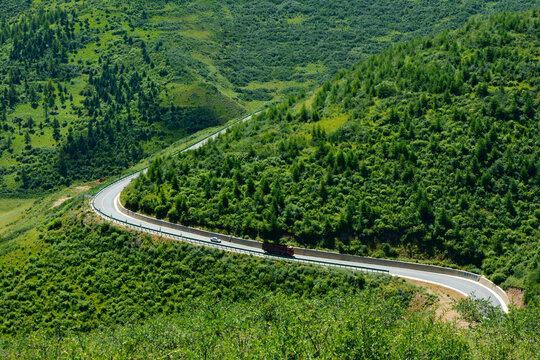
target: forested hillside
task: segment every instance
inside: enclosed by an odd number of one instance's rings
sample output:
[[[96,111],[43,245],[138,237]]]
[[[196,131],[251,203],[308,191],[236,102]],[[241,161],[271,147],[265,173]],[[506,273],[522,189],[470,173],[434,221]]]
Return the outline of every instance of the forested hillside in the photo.
[[[540,315],[540,92],[540,9],[529,11],[539,0],[399,0],[263,0],[259,1],[177,0],[0,0],[0,359],[90,358],[95,359],[172,358],[479,359],[535,359],[540,351],[538,320]],[[128,208],[168,220],[242,236],[354,254],[418,260],[481,272],[498,284],[525,289],[525,308],[511,308],[507,314],[474,297],[462,299],[454,292],[393,277],[237,254],[148,235],[106,222],[92,211],[88,202],[102,181],[177,141],[183,145],[210,132],[210,128],[272,102],[278,104],[195,151],[158,159],[121,196]],[[530,12],[499,14],[503,10],[526,10]]]
[[[531,7],[536,1],[492,1],[478,0],[462,2],[432,1],[405,1],[398,7],[394,1],[256,1],[117,1],[113,0],[69,1],[2,1],[0,5],[0,194],[18,194],[39,193],[77,180],[101,178],[117,173],[176,140],[199,129],[220,124],[289,94],[312,88],[363,57],[404,39],[462,25],[471,15],[490,13],[506,9],[519,10]]]
[[[463,28],[399,45],[361,62],[349,71],[343,71],[308,98],[294,96],[250,122],[237,127],[209,145],[176,158],[159,159],[122,194],[127,208],[183,224],[203,227],[245,236],[284,241],[304,246],[330,248],[351,254],[438,260],[482,272],[499,284],[537,287],[539,282],[540,173],[539,84],[540,26],[539,11],[520,14],[505,13],[486,20],[473,20]]]
[[[225,99],[219,100],[220,106],[175,106],[173,102],[164,103],[161,98],[166,70],[161,66],[156,67],[157,51],[146,49],[148,38],[134,28],[129,34],[126,30],[129,26],[116,16],[98,15],[76,4],[25,12],[14,23],[4,20],[0,37],[4,78],[0,114],[0,184],[2,192],[36,192],[67,184],[72,180],[96,178],[119,172],[150,153],[181,137],[206,127],[219,124],[240,113],[240,107]],[[208,91],[215,97],[220,97],[216,89]]]

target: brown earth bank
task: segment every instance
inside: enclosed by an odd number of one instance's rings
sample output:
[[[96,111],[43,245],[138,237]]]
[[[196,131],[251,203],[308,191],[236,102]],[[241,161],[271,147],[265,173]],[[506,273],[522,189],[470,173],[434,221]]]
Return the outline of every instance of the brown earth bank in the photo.
[[[511,304],[513,304],[516,308],[521,309],[525,308],[526,306],[524,300],[524,290],[522,289],[517,288],[513,287],[510,287],[506,292],[510,300]]]
[[[52,204],[51,208],[54,208],[61,205],[63,203],[73,197],[83,192],[87,191],[91,188],[99,184],[99,181],[95,181],[86,183],[77,186],[66,189],[65,192],[64,196],[58,199]]]
[[[439,319],[446,322],[455,322],[459,328],[466,328],[470,326],[470,324],[462,319],[457,311],[456,312],[453,308],[457,300],[465,298],[464,295],[454,290],[438,285],[420,281],[408,279],[406,279],[405,282],[418,286],[423,287],[428,295],[432,295],[436,298],[435,302],[431,303],[426,295],[418,294],[413,299],[409,308],[412,311],[430,310],[431,309],[435,311],[435,316]]]

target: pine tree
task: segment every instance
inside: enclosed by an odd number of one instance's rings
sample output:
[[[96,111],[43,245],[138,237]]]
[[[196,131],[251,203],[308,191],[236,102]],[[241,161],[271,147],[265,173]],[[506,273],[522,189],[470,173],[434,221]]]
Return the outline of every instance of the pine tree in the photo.
[[[60,139],[60,126],[58,121],[55,117],[53,120],[52,128],[53,126],[53,138],[57,143]]]
[[[31,147],[30,142],[31,144],[31,139],[30,135],[28,131],[26,131],[24,137],[25,144],[27,149],[29,149]]]
[[[314,122],[318,122],[320,120],[320,116],[318,111],[317,108],[314,108],[312,111],[311,117],[311,121]]]
[[[29,89],[29,93],[28,97],[32,108],[36,109],[38,107],[39,103],[39,97],[36,91],[35,86],[31,85]]]
[[[516,210],[514,206],[512,195],[510,191],[509,190],[505,196],[504,201],[504,203],[505,207],[510,215],[515,216],[516,214]]]
[[[305,104],[303,104],[298,116],[299,121],[302,122],[307,122],[309,118],[308,112],[306,108]]]
[[[171,188],[176,191],[180,190],[179,189],[179,184],[178,179],[176,175],[177,174],[173,174],[171,184]]]
[[[29,186],[30,180],[26,167],[22,167],[21,172],[21,179],[22,185],[20,186],[24,189],[27,189]]]
[[[8,91],[7,98],[10,106],[13,107],[18,101],[18,93],[14,83],[11,83]]]

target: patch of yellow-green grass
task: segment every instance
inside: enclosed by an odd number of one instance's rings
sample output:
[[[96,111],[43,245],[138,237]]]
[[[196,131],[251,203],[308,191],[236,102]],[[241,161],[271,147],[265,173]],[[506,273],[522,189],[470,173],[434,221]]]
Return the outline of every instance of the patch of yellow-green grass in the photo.
[[[53,214],[51,212],[56,207],[67,201],[71,201],[76,196],[85,192],[99,184],[96,180],[95,182],[75,184],[69,187],[61,189],[56,192],[39,198],[31,199],[0,199],[0,265],[7,265],[16,267],[25,264],[29,257],[38,253],[43,250],[46,245],[40,235],[40,229],[47,224]]]
[[[309,63],[303,66],[297,66],[296,69],[299,72],[301,72],[305,74],[320,74],[325,72],[326,66],[319,62],[317,63]]]
[[[385,35],[384,35],[372,38],[378,42],[390,42],[392,41],[392,37],[396,35],[400,35],[402,33],[397,31],[393,30],[391,31]]]
[[[180,21],[184,22],[185,23],[195,23],[200,20],[200,18],[198,14],[188,14],[180,17]]]
[[[190,30],[181,31],[181,34],[187,37],[189,37],[201,40],[207,40],[212,34],[212,32],[206,30],[198,29],[188,29]]]
[[[9,189],[13,189],[17,188],[20,184],[17,180],[16,182],[17,175],[14,173],[6,175],[3,178],[3,182],[6,186]]]
[[[152,40],[156,39],[158,37],[159,33],[158,31],[148,31],[141,28],[136,28],[132,31],[130,31],[130,35],[135,39],[140,38],[140,39],[144,39],[145,41]]]
[[[287,23],[297,25],[302,23],[307,19],[306,17],[301,15],[297,15],[297,16],[290,18],[286,19]]]
[[[274,103],[287,98],[290,94],[290,91],[286,89],[295,88],[305,88],[309,86],[309,82],[287,81],[278,81],[274,80],[269,82],[252,82],[247,85],[244,89],[254,90],[264,88],[271,90],[274,95],[272,99],[268,102],[264,101],[252,101],[245,104],[245,107],[254,110],[258,109],[263,106],[269,103],[274,102]]]
[[[83,89],[87,86],[87,82],[82,77],[78,77],[71,80],[73,84],[72,86],[70,83],[69,90],[70,92],[73,96],[73,104],[76,106],[82,106],[82,101],[83,101],[85,97],[81,95],[80,94]]]
[[[84,61],[95,62],[99,59],[99,53],[101,50],[94,41],[83,48],[78,50],[77,53],[76,57],[82,59],[84,59]]]
[[[49,124],[45,123],[43,107],[41,103],[35,110],[29,103],[18,104],[13,114],[8,117],[10,123],[16,118],[21,118],[24,125],[28,119],[32,117],[34,124],[33,128],[34,134],[30,132],[31,144],[34,147],[44,147],[54,146],[55,142],[52,136],[53,129],[50,127],[55,117],[61,125],[60,131],[61,135],[67,133],[67,129],[75,124],[76,116],[70,113],[71,107],[68,98],[62,105],[57,98],[56,105],[57,109],[53,111],[57,114],[49,116]],[[18,125],[15,125],[15,132],[12,139],[14,152],[16,153],[23,150],[25,146],[24,139],[24,135],[29,129],[22,126],[20,132]],[[73,99],[81,97],[78,94]],[[42,124],[42,128],[40,131],[40,124]]]
[[[229,98],[219,92],[219,90],[203,83],[191,84],[170,83],[167,86],[166,96],[162,97],[164,101],[168,100],[173,102],[175,106],[193,106],[209,108],[222,119],[228,119],[232,117],[236,117],[241,111],[239,105]]]
[[[45,220],[45,213],[48,209],[50,196],[40,199],[0,199],[0,203],[11,204],[14,206],[13,212],[9,210],[0,213],[0,246],[0,265],[6,265],[16,267],[24,265],[29,257],[41,251],[44,245],[43,241],[39,237],[39,233],[38,226],[42,224]]]
[[[75,60],[81,59],[85,62],[87,61],[94,62],[98,60],[100,53],[110,47],[114,47],[116,42],[123,42],[122,36],[114,33],[117,29],[113,30],[103,31],[99,36],[99,41],[90,43],[82,49],[79,49],[75,57]],[[138,38],[146,40],[154,39],[159,34],[155,31],[150,31],[140,28],[136,28],[132,31],[127,22],[124,22],[121,27],[123,30],[127,31],[130,36],[136,39]],[[103,21],[97,22],[96,19],[96,15],[92,16],[88,16],[91,27],[104,28]]]
[[[314,101],[314,97],[312,96],[308,98],[304,101],[303,105],[304,104],[306,107],[306,109],[312,109],[312,106]]]
[[[167,93],[166,100],[172,100],[172,103],[176,106],[197,106],[202,104],[203,102],[205,91],[201,86],[194,84],[171,83],[167,85]]]
[[[218,70],[213,64],[213,60],[206,54],[197,51],[193,51],[190,53],[193,58],[209,66],[211,72],[217,72]]]
[[[15,157],[18,153],[16,153],[13,149],[13,141],[15,140],[12,140],[12,152],[7,151],[3,151],[0,155],[0,166],[6,166],[4,167],[14,166],[18,164],[18,162]],[[6,182],[7,175],[4,175],[3,180],[5,184]]]
[[[319,121],[315,123],[312,123],[307,126],[312,127],[317,125],[324,129],[327,133],[334,131],[339,128],[348,121],[350,115],[348,114],[342,114],[335,116],[325,117]]]
[[[157,25],[161,23],[182,23],[184,19],[181,17],[177,16],[173,16],[167,15],[168,16],[162,15],[155,15],[150,19],[150,23]]]
[[[94,9],[94,10],[90,12],[85,14],[81,14],[78,18],[84,22],[84,21],[88,20],[88,23],[91,28],[105,28],[108,24],[110,27],[110,23],[105,12],[106,11],[100,10]],[[112,9],[108,9],[109,11]],[[110,13],[109,16],[110,18]]]
[[[278,91],[293,87],[306,87],[306,82],[291,81],[287,81],[271,80],[273,81],[266,82],[252,81],[244,88],[248,89],[253,90],[261,88],[265,88]]]
[[[34,203],[35,199],[10,199],[0,198],[0,235],[6,230],[9,225],[16,221],[20,220],[23,216],[26,209],[27,209]]]
[[[167,85],[168,99],[171,99],[175,106],[206,106],[212,100],[210,99],[218,94],[203,84],[189,84],[171,83]]]
[[[44,128],[43,131],[43,135],[41,135],[41,132],[36,132],[36,134],[32,135],[30,135],[31,141],[31,143],[30,143],[32,147],[53,147],[55,146],[55,142],[53,138],[53,130],[50,128]]]
[[[31,107],[30,103],[20,103],[15,107],[15,111],[10,115],[8,116],[8,120],[13,121],[14,118],[20,118],[24,120],[30,117],[34,119],[37,122],[43,118],[44,116],[43,110],[41,106],[39,106],[35,109]]]
[[[0,243],[0,265],[5,265],[16,268],[19,267],[24,266],[30,256],[37,254],[41,251],[45,245],[42,239],[39,238],[39,232],[36,228],[32,228],[13,239]]]

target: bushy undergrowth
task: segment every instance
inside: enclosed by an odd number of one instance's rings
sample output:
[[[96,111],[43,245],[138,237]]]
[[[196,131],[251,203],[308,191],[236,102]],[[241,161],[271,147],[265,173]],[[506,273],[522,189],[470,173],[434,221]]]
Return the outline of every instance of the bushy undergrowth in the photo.
[[[452,324],[441,322],[428,313],[409,313],[395,295],[386,294],[378,289],[370,289],[357,294],[344,294],[338,291],[315,297],[295,297],[271,293],[233,302],[229,300],[203,299],[185,304],[175,315],[154,317],[145,321],[104,328],[87,333],[75,331],[57,332],[53,335],[40,332],[27,336],[6,339],[0,343],[0,354],[8,358],[31,358],[42,359],[65,358],[119,359],[150,358],[182,359],[186,358],[209,359],[286,359],[309,358],[336,359],[491,359],[534,359],[540,350],[538,323],[539,307],[533,304],[525,310],[515,310],[505,316],[497,313],[468,329],[460,330]]]
[[[365,278],[363,274],[228,253],[204,247],[149,238],[148,236],[123,231],[107,224],[96,225],[93,214],[76,215],[78,206],[61,216],[53,217],[45,227],[44,248],[41,254],[30,257],[22,268],[2,264],[0,275],[0,312],[2,316],[0,332],[13,334],[30,332],[40,329],[53,336],[56,331],[77,330],[86,331],[100,327],[149,319],[159,314],[170,315],[181,311],[187,306],[205,299],[220,302],[242,301],[271,293],[280,293],[292,298],[321,298],[332,292],[342,294],[359,294],[366,287],[384,288],[405,306],[412,293],[411,289],[387,278]]]

